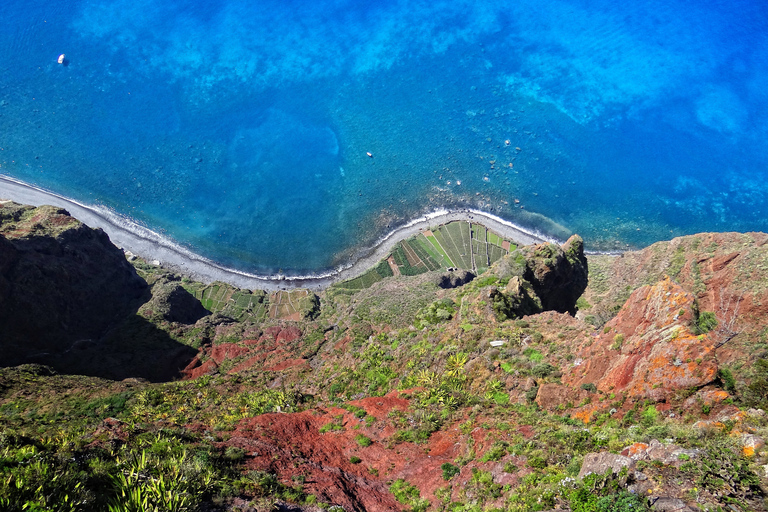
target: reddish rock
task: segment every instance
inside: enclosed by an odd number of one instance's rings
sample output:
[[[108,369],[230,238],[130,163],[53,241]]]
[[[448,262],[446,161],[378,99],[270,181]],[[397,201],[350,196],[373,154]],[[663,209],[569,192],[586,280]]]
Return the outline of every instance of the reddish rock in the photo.
[[[225,344],[216,345],[211,349],[210,357],[220,365],[225,359],[234,359],[243,354],[247,353],[249,350],[248,348],[231,343],[223,343]]]
[[[271,337],[274,340],[276,340],[279,333],[281,332],[282,328],[279,326],[273,326],[266,328],[264,331],[264,335]]]
[[[342,506],[347,510],[385,511],[405,509],[389,492],[388,484],[397,479],[404,479],[419,489],[421,496],[434,504],[439,502],[433,493],[446,486],[441,467],[445,462],[452,463],[462,454],[470,436],[478,454],[487,451],[497,439],[482,428],[476,428],[469,434],[462,434],[458,426],[467,418],[457,418],[455,425],[435,432],[424,445],[405,442],[393,445],[390,437],[397,431],[390,420],[390,412],[407,410],[409,402],[396,391],[385,396],[367,398],[351,402],[375,418],[373,422],[357,417],[346,409],[334,408],[296,413],[268,414],[242,420],[225,444],[245,449],[247,456],[246,468],[275,473],[285,484],[293,484],[293,476],[304,475],[304,491],[316,495],[319,500]],[[494,481],[509,483],[526,474],[525,469],[517,475],[503,474],[504,461],[483,463],[482,469],[494,473]],[[462,491],[472,480],[471,467],[466,467],[455,477],[452,498],[458,500]],[[319,429],[329,423],[339,424],[341,429],[321,434]],[[372,440],[371,446],[363,447],[356,442],[356,436],[361,434]],[[534,435],[530,427],[522,426],[522,435]],[[358,465],[349,461],[353,455],[363,460]],[[524,460],[516,460],[519,466],[525,466]]]
[[[602,273],[604,282],[608,283],[608,291],[588,290],[585,299],[595,306],[584,313],[600,316],[623,302],[626,290],[633,290],[646,283],[661,280],[666,273],[672,275],[682,288],[696,297],[700,311],[714,312],[719,326],[707,336],[715,343],[719,362],[726,366],[757,357],[750,349],[754,342],[754,338],[764,327],[763,319],[768,315],[768,258],[768,234],[764,233],[706,233],[676,238],[667,242],[659,242],[639,251],[628,252],[614,258],[595,256],[594,260],[604,266]],[[590,256],[590,266],[594,262]]]
[[[715,380],[718,369],[714,354],[715,342],[707,335],[696,336],[691,331],[695,308],[695,297],[668,278],[652,286],[644,286],[634,291],[618,314],[592,342],[583,346],[576,363],[565,371],[562,380],[565,385],[577,388],[586,383],[593,383],[603,392],[623,393],[634,401],[646,398],[659,401],[669,398],[678,390],[703,386]]]
[[[218,365],[213,359],[209,359],[205,362],[201,364],[199,357],[197,355],[188,366],[181,372],[185,379],[195,379],[211,372],[217,369]]]
[[[300,338],[302,334],[302,332],[298,327],[294,326],[290,326],[282,329],[280,331],[276,336],[276,341],[284,343],[290,343]]]

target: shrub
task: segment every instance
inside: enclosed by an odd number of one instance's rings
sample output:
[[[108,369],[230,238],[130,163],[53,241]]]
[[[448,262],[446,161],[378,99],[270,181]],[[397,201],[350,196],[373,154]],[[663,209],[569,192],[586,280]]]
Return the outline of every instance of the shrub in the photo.
[[[445,462],[447,463],[442,464],[441,467],[443,478],[447,481],[451,479],[455,476],[459,474],[461,470],[458,466]]]
[[[537,350],[529,347],[523,351],[523,355],[529,358],[532,362],[537,363],[543,361],[543,354]]]
[[[645,427],[650,427],[654,425],[659,417],[659,413],[657,409],[653,405],[649,405],[641,414],[641,424]]]
[[[451,319],[456,310],[456,304],[450,299],[447,298],[436,301],[422,310],[416,315],[415,324],[416,328],[422,328],[429,325],[447,321]]]
[[[350,458],[350,462],[353,464],[357,464],[361,462],[362,460],[360,457],[356,456],[351,456]]]
[[[390,491],[400,503],[410,506],[414,512],[420,512],[424,511],[429,507],[429,503],[427,500],[421,499],[419,489],[402,479],[398,479],[390,485]]]
[[[718,321],[716,317],[715,313],[706,311],[700,313],[696,320],[695,324],[695,328],[696,334],[704,334],[713,330],[718,326]]]
[[[541,363],[534,366],[531,372],[534,376],[541,378],[545,378],[553,372],[558,369],[552,365],[548,363]]]
[[[509,473],[515,473],[519,471],[519,470],[518,466],[511,462],[507,462],[504,466],[503,471]]]
[[[482,462],[495,461],[499,460],[506,455],[507,451],[508,443],[504,441],[498,441],[486,452],[480,460]]]
[[[367,447],[371,445],[373,441],[371,439],[366,436],[362,434],[358,434],[355,439],[359,446],[363,447]]]
[[[725,368],[720,368],[718,372],[718,376],[723,386],[724,390],[730,393],[734,392],[736,388],[736,382],[734,377],[732,373],[729,369]]]
[[[748,460],[741,454],[741,450],[730,440],[720,439],[710,442],[704,452],[697,460],[684,463],[680,470],[692,476],[696,485],[718,493],[722,496],[741,502],[763,495],[760,485],[759,477],[750,469]]]
[[[244,458],[245,454],[245,450],[241,448],[233,446],[228,446],[224,453],[224,458],[233,461],[238,461]]]
[[[581,389],[585,390],[592,393],[596,393],[597,392],[597,388],[595,384],[593,383],[585,383],[581,385]]]

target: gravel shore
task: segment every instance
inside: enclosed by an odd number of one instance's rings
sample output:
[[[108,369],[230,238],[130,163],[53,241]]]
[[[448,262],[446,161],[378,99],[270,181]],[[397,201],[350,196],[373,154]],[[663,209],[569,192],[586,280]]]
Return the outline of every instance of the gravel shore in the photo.
[[[481,224],[505,238],[509,239],[520,245],[554,241],[540,234],[529,231],[490,214],[475,210],[437,211],[416,219],[394,230],[380,239],[371,247],[360,249],[348,266],[317,275],[296,277],[288,276],[261,276],[223,267],[178,245],[159,234],[101,207],[87,205],[0,174],[0,199],[12,200],[19,203],[37,206],[47,204],[64,208],[73,216],[89,226],[103,229],[115,245],[147,260],[174,270],[193,279],[207,283],[219,280],[241,288],[272,291],[296,288],[324,289],[334,283],[353,278],[365,272],[388,254],[398,242],[432,227],[454,221],[469,221]]]

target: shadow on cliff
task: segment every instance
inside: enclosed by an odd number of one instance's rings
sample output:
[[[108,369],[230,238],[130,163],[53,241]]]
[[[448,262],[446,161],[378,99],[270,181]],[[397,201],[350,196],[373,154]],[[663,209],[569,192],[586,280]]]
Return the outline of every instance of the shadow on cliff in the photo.
[[[172,339],[170,335],[137,314],[142,305],[156,300],[154,291],[101,229],[92,229],[73,218],[63,209],[50,206],[32,207],[4,201],[0,206],[0,366],[14,366],[26,363],[47,364],[60,373],[81,374],[116,379],[134,377],[157,381],[179,377],[179,372],[194,356],[197,351]],[[170,310],[163,318],[167,321],[193,321],[207,313],[196,300],[172,289],[161,299],[182,304],[182,317]]]
[[[180,372],[197,354],[197,350],[176,341],[166,332],[160,329],[144,318],[136,314],[129,317],[115,327],[100,340],[78,340],[65,352],[57,354],[40,354],[30,357],[26,362],[43,364],[51,367],[59,373],[93,376],[115,380],[130,378],[146,379],[152,382],[161,382],[174,380],[180,377]]]
[[[47,365],[60,374],[84,375],[116,380],[135,378],[158,382],[170,381],[181,377],[180,371],[196,356],[197,350],[173,339],[167,332],[139,314],[139,309],[156,300],[151,287],[130,267],[133,276],[130,290],[122,288],[126,300],[118,307],[113,304],[109,323],[99,322],[97,314],[89,308],[69,306],[65,314],[53,306],[50,295],[37,295],[38,307],[31,310],[36,315],[47,315],[45,320],[18,319],[13,329],[7,329],[0,343],[0,367],[32,363]],[[191,322],[208,313],[198,304],[201,311]],[[40,304],[47,304],[47,309],[39,309]],[[52,288],[49,293],[56,294]]]

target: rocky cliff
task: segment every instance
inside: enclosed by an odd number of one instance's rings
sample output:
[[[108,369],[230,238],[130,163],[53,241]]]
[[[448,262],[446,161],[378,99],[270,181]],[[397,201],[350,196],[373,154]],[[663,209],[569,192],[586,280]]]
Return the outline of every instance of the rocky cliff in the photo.
[[[67,373],[86,374],[95,366],[107,367],[112,381],[58,374],[49,367],[30,365],[0,369],[0,424],[12,434],[0,436],[0,493],[10,510],[22,510],[32,500],[79,499],[83,510],[105,510],[130,489],[158,507],[185,510],[366,510],[718,510],[765,510],[768,420],[762,408],[768,406],[768,310],[768,235],[727,233],[684,237],[618,256],[584,256],[582,239],[517,248],[477,275],[439,270],[414,276],[381,276],[364,287],[337,285],[316,295],[306,290],[268,294],[217,283],[201,284],[135,258],[130,266],[103,234],[83,226],[60,210],[2,203],[0,249],[0,316],[4,356],[21,362],[33,352],[57,351]],[[57,477],[37,480],[23,472],[34,455],[38,473]],[[154,491],[158,480],[173,488],[174,504]],[[132,482],[124,460],[142,467]]]
[[[147,285],[103,231],[89,228],[69,215],[65,210],[47,206],[36,208],[3,201],[0,206],[0,341],[3,365],[12,365],[37,360],[49,354],[54,356],[71,350],[75,343],[95,343],[149,295]]]

